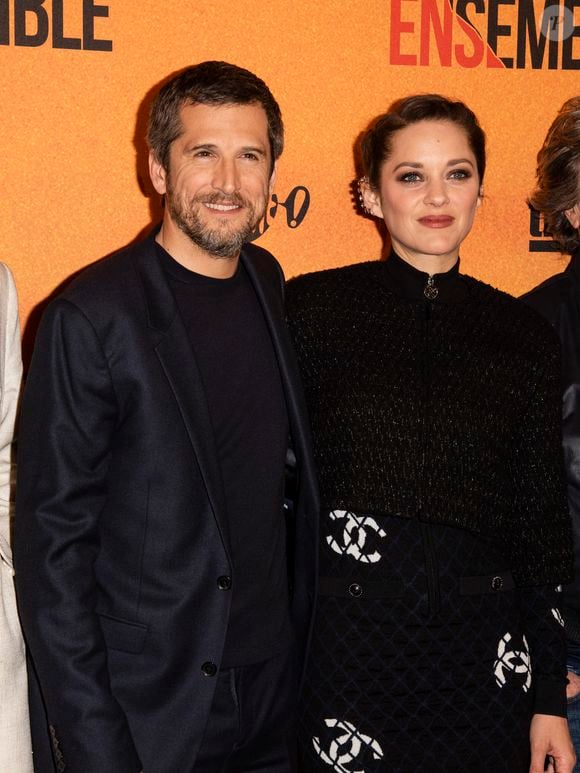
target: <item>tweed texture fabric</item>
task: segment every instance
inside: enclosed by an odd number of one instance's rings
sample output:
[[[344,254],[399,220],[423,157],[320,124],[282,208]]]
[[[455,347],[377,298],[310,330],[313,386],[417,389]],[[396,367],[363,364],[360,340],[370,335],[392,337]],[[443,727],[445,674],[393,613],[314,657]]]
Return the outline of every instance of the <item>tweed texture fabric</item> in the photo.
[[[395,292],[388,268],[389,261],[368,262],[306,275],[290,282],[287,293],[288,319],[300,362],[311,419],[323,508],[416,518],[421,521],[465,528],[502,543],[517,585],[556,584],[570,579],[572,570],[571,529],[565,493],[560,431],[561,411],[559,347],[554,331],[538,314],[519,301],[472,278],[460,275],[453,282],[462,289],[432,301]]]

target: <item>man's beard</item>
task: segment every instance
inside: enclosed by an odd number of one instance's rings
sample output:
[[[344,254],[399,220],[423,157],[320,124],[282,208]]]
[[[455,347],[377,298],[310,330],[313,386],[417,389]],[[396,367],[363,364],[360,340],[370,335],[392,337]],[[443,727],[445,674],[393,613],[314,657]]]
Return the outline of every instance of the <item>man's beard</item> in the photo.
[[[182,200],[177,200],[173,195],[173,191],[168,188],[165,202],[172,219],[182,232],[186,234],[193,243],[209,254],[216,258],[232,258],[238,255],[243,245],[254,233],[263,213],[258,215],[255,206],[235,193],[229,196],[221,194],[212,194],[191,198],[184,207]],[[209,229],[198,215],[198,208],[203,207],[205,203],[218,204],[234,204],[245,208],[247,215],[245,221],[234,231],[230,230],[231,226],[224,222],[224,228]]]

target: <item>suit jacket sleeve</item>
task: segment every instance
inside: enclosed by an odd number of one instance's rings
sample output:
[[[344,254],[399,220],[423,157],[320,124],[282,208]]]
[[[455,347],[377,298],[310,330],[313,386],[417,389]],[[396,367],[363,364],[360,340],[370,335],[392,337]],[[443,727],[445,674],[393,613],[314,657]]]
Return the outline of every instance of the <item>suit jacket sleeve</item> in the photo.
[[[48,308],[40,328],[24,394],[19,442],[15,540],[16,583],[24,630],[39,677],[52,734],[70,773],[136,772],[140,766],[124,713],[110,690],[104,641],[96,613],[96,589],[93,565],[99,552],[98,521],[107,496],[107,476],[113,435],[118,417],[118,407],[106,357],[92,325],[79,308],[66,300],[58,300]]]

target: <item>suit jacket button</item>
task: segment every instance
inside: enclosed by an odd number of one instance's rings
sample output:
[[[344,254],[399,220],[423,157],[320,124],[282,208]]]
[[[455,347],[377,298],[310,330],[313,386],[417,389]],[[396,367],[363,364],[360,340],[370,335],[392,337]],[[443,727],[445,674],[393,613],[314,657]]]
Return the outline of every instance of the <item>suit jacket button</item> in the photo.
[[[212,662],[208,661],[203,663],[201,669],[204,676],[211,677],[215,676],[217,672],[217,666]]]
[[[232,584],[231,577],[227,575],[223,575],[218,577],[217,584],[219,590],[225,591],[230,589]]]
[[[351,583],[348,589],[350,595],[354,597],[360,597],[363,593],[363,589],[361,585],[357,583]]]

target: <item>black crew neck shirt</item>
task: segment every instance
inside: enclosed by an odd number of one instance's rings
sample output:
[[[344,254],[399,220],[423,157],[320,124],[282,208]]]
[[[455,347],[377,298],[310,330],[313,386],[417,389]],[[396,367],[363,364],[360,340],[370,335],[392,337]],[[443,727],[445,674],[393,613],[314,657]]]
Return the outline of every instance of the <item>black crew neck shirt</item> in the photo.
[[[221,668],[242,666],[270,658],[289,645],[290,629],[285,524],[283,516],[284,469],[289,427],[284,393],[277,361],[265,317],[248,275],[241,262],[232,278],[217,279],[192,272],[174,260],[161,246],[156,246],[191,343],[195,360],[200,371],[209,409],[224,490],[233,566],[231,590],[232,605]],[[191,512],[195,517],[195,502]]]

